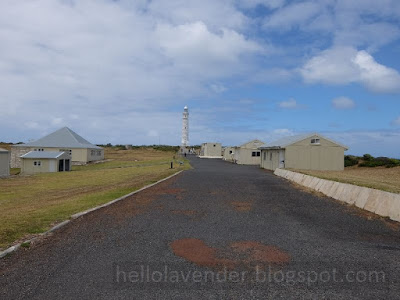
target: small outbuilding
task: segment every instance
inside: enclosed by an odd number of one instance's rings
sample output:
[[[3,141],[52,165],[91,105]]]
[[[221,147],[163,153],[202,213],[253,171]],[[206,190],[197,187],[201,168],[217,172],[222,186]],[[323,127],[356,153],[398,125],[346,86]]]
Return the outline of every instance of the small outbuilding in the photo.
[[[21,173],[24,174],[49,173],[56,172],[63,172],[71,170],[71,156],[66,152],[42,151],[31,151],[21,156],[22,164],[21,169]]]
[[[222,158],[222,145],[219,143],[204,143],[201,145],[200,156],[200,157],[207,158]]]
[[[235,161],[234,160],[234,155],[236,147],[235,147],[228,146],[223,148],[223,160],[231,162]]]
[[[10,153],[8,150],[1,148],[0,149],[0,177],[6,177],[10,175]]]
[[[260,165],[261,161],[261,150],[258,148],[265,144],[266,143],[256,139],[251,141],[250,141],[237,147],[236,148],[234,154],[234,162],[238,164],[251,165]]]
[[[68,127],[64,127],[50,134],[35,141],[24,144],[13,145],[11,149],[11,167],[16,168],[21,168],[21,156],[31,151],[36,151],[40,152],[43,151],[66,152],[71,156],[72,164],[85,164],[89,162],[96,161],[104,159],[104,149],[92,144],[88,141],[69,128]]]
[[[348,147],[321,135],[317,133],[298,135],[286,137],[259,148],[261,151],[261,167],[266,169],[273,170],[280,168],[294,169],[313,170],[344,170],[344,151],[348,150]]]

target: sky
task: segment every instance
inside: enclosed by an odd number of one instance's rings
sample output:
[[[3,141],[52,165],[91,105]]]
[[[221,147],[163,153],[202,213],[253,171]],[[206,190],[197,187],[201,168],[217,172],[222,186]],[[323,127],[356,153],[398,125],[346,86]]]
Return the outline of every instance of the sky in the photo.
[[[1,0],[0,6],[0,142],[29,142],[66,125],[93,143],[132,144],[162,144],[179,145],[181,141],[182,113],[185,104],[189,107],[190,145],[205,142],[220,142],[224,145],[238,145],[257,138],[267,143],[288,135],[318,132],[349,147],[348,154],[400,157],[400,0],[295,0],[203,0],[199,1],[187,0]]]

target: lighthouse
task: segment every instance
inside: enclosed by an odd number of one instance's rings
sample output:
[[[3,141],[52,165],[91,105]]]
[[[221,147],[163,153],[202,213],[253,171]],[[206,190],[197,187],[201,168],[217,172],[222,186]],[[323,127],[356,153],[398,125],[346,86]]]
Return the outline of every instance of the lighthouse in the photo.
[[[188,108],[186,105],[184,108],[182,122],[182,135],[181,146],[182,148],[186,148],[189,144],[189,113]]]

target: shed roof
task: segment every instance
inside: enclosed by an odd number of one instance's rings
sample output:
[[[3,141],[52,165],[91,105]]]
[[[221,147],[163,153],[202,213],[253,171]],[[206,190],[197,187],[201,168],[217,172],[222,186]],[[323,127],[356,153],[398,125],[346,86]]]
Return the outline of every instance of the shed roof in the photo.
[[[25,147],[39,147],[60,148],[81,148],[98,149],[102,149],[97,146],[92,144],[88,141],[67,127],[64,127],[42,138],[32,142],[24,144],[16,145],[14,146]]]
[[[0,152],[9,152],[7,149],[1,148],[0,147]]]
[[[260,149],[279,148],[284,148],[298,142],[311,137],[316,136],[327,140],[344,148],[348,151],[348,147],[344,145],[330,139],[317,133],[306,133],[308,134],[304,134],[289,136],[285,137],[270,143],[268,145],[262,146],[261,145]]]
[[[262,146],[267,145],[265,143],[260,140],[256,139],[254,139],[239,146],[237,147],[244,148],[250,148],[248,149],[258,148]]]
[[[31,151],[21,156],[21,158],[40,159],[56,159],[65,154],[65,152],[61,152],[45,151]]]

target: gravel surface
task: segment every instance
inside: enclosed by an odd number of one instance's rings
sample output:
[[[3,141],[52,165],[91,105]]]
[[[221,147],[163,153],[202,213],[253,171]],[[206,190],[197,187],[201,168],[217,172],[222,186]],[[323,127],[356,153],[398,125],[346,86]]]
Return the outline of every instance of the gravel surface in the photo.
[[[220,160],[189,157],[194,168],[160,184],[112,205],[75,220],[49,236],[0,260],[0,299],[385,299],[400,299],[400,232],[396,223],[372,217],[355,208],[343,205],[329,198],[317,196],[296,188],[287,181],[257,167],[234,165]]]

